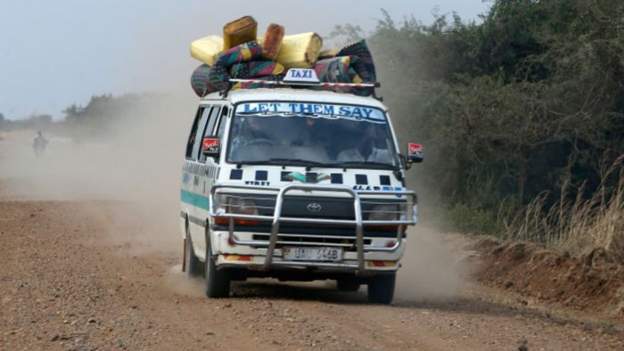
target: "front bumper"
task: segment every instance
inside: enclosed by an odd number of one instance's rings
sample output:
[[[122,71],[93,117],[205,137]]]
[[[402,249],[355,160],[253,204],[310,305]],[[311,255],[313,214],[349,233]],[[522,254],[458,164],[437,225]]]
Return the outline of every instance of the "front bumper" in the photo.
[[[402,238],[398,243],[395,239],[378,238],[370,240],[370,245],[364,246],[364,270],[360,268],[357,251],[343,251],[343,256],[341,262],[318,262],[290,261],[284,260],[281,247],[276,247],[273,251],[272,261],[270,266],[270,270],[290,269],[295,270],[299,269],[312,270],[322,272],[363,273],[363,271],[390,272],[396,271],[400,267],[399,262],[403,255],[406,241]],[[266,258],[268,254],[268,247],[262,247],[262,242],[251,245],[253,233],[239,232],[234,232],[232,237],[228,231],[213,232],[213,246],[217,259],[216,266],[243,267],[251,270],[266,271]],[[277,245],[298,246],[297,244],[290,244],[286,241],[279,240]],[[308,246],[323,246],[320,244]]]

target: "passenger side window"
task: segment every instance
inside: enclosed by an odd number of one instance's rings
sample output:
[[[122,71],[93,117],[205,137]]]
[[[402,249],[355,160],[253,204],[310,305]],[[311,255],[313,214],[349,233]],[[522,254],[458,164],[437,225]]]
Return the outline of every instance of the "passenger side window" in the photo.
[[[224,106],[222,109],[221,116],[219,120],[219,124],[218,129],[216,136],[222,140],[223,138],[225,127],[227,122],[227,118],[228,112],[229,110],[227,106]]]
[[[205,109],[204,107],[199,107],[195,117],[189,137],[187,143],[185,157],[186,155],[186,159],[190,159],[190,160],[194,159],[193,154],[193,150],[197,136],[197,132],[200,120],[202,116]]]
[[[218,121],[219,111],[220,113],[221,107],[219,106],[214,106],[210,115],[210,120],[207,127],[204,132],[203,135],[205,137],[213,136],[214,134],[213,133],[215,125]]]
[[[196,132],[196,136],[194,139],[194,143],[192,147],[190,159],[197,160],[199,155],[203,137],[204,131],[209,120],[211,114],[211,110],[214,110],[215,108],[210,106],[206,106],[203,111],[199,120]]]

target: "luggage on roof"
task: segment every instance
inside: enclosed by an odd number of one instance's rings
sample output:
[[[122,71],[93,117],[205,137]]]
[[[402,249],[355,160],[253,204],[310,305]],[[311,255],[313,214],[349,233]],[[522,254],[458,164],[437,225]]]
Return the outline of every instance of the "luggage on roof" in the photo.
[[[239,63],[252,61],[256,60],[260,60],[262,57],[262,47],[255,41],[250,41],[231,48],[228,50],[220,54],[214,64],[228,69],[233,65]]]
[[[259,78],[269,76],[274,76],[282,74],[284,71],[284,67],[280,64],[276,62],[272,61],[253,61],[249,62],[235,64],[231,67],[230,72],[230,78],[246,79]]]
[[[322,40],[320,36],[313,32],[312,32],[293,35],[288,35],[283,38],[282,45],[276,60],[287,68],[309,68],[313,67],[317,60],[322,47]]]
[[[263,36],[257,36],[257,22],[250,16],[246,16],[224,25],[224,38],[214,35],[201,38],[191,43],[191,56],[204,63],[193,72],[191,79],[192,86],[197,95],[204,96],[208,93],[233,89],[250,89],[263,86],[277,87],[294,86],[311,89],[324,89],[361,95],[374,95],[374,88],[380,86],[376,81],[376,74],[372,56],[364,40],[360,41],[341,49],[323,49],[322,37],[313,32],[285,36],[285,28],[277,24],[270,24]],[[314,75],[314,79],[305,80],[310,74]]]
[[[222,52],[224,43],[223,42],[223,38],[219,37],[220,36],[211,35],[199,39],[192,42],[190,48],[192,57],[210,66],[214,65],[216,59],[220,52]]]
[[[257,23],[253,17],[249,16],[245,16],[243,17],[228,23],[224,26],[223,30],[224,38],[223,36],[224,43],[223,50],[227,50],[238,45],[251,41],[255,41],[257,37]]]
[[[282,45],[282,42],[285,34],[285,30],[283,26],[276,24],[271,23],[268,27],[265,33],[264,38],[262,41],[263,51],[263,55],[266,59],[275,61],[277,58]]]

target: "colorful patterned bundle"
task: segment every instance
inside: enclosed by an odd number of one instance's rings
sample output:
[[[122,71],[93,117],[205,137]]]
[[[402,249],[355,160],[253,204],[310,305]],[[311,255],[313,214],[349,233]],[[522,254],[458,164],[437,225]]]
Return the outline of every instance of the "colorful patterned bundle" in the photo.
[[[255,89],[260,88],[267,87],[267,84],[260,83],[256,82],[238,82],[232,86],[232,90],[243,89]],[[271,76],[263,76],[265,77],[260,77],[255,79],[256,81],[259,80],[264,80],[269,81],[275,79],[275,77]]]
[[[207,84],[210,70],[210,67],[206,64],[202,64],[193,71],[191,78],[191,84],[192,88],[197,95],[201,97],[205,96],[207,94],[208,88]]]
[[[282,74],[284,71],[284,67],[280,64],[273,61],[253,61],[249,62],[241,63],[233,65],[230,70],[230,78],[247,79],[258,78],[268,76],[274,76]]]
[[[317,62],[314,68],[318,77],[321,82],[340,83],[352,83],[352,78],[349,73],[350,73],[351,57],[347,56],[341,56],[343,57],[338,57],[321,60]]]
[[[229,84],[229,77],[226,70],[217,66],[210,67],[206,64],[202,64],[194,71],[191,77],[191,85],[193,90],[199,97],[203,97],[210,93],[223,90],[227,88]]]
[[[376,71],[372,56],[364,39],[355,43],[344,48],[338,52],[337,56],[350,56],[353,58],[358,58],[353,60],[352,66],[359,77],[365,82],[376,82]]]
[[[221,66],[219,67],[229,68],[233,65],[239,63],[252,61],[261,59],[262,55],[262,48],[257,42],[252,41],[234,47],[220,54],[216,61],[215,66]]]

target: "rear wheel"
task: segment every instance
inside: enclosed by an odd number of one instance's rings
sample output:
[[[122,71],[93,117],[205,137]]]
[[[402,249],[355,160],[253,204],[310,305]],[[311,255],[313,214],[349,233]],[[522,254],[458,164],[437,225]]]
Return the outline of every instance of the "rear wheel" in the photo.
[[[218,270],[215,263],[215,259],[212,253],[210,236],[206,234],[206,251],[205,270],[206,274],[205,289],[206,295],[211,298],[219,298],[228,297],[230,292],[230,280],[229,272],[224,269]]]
[[[353,292],[358,291],[361,285],[359,282],[353,279],[346,278],[342,278],[337,280],[337,288],[339,291],[348,292]]]
[[[202,271],[202,263],[195,254],[193,247],[192,241],[190,237],[188,226],[187,226],[185,239],[184,240],[184,269],[188,277],[195,277],[201,275]]]
[[[372,303],[381,304],[389,304],[392,302],[395,288],[396,274],[392,273],[393,274],[386,274],[380,275],[370,278],[368,285],[368,301]]]

